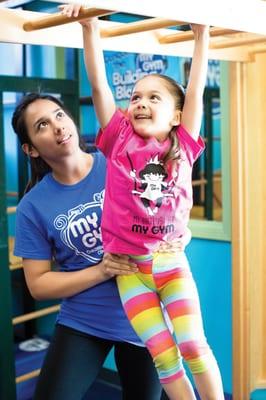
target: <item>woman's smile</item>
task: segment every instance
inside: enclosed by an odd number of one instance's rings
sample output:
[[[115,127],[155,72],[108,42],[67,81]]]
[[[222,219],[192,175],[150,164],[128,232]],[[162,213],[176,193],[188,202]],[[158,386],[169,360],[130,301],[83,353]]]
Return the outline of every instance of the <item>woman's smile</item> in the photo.
[[[59,145],[63,145],[69,143],[70,140],[72,136],[72,134],[69,134],[65,135],[62,137],[58,139],[57,140],[57,144]]]

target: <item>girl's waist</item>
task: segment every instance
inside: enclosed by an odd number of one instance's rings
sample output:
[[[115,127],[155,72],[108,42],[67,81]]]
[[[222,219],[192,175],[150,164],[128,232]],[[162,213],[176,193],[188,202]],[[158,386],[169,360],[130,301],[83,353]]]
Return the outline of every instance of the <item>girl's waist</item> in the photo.
[[[180,268],[184,269],[185,268],[189,268],[189,264],[185,253],[181,250],[171,249],[171,251],[165,251],[165,249],[162,251],[157,251],[150,254],[135,256],[137,255],[129,255],[132,261],[137,264],[140,273],[147,274],[151,274],[155,272],[169,272]]]

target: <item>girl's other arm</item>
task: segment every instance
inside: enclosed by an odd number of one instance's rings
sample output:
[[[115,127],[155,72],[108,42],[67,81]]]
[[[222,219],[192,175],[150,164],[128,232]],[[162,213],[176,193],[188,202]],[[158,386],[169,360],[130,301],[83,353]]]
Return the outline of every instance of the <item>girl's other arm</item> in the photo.
[[[187,86],[184,105],[181,118],[181,123],[196,141],[199,136],[202,118],[203,108],[203,95],[206,81],[208,64],[209,29],[209,27],[204,25],[191,24],[191,28],[194,33],[194,49],[190,71],[188,84]]]
[[[85,20],[80,21],[83,31],[84,60],[89,81],[91,85],[93,102],[96,114],[101,127],[101,128],[105,128],[115,111],[116,107],[114,97],[107,80],[104,58],[101,45],[100,32],[97,18],[90,18]],[[81,6],[78,4],[69,4],[59,7],[62,13],[69,16],[78,16]]]

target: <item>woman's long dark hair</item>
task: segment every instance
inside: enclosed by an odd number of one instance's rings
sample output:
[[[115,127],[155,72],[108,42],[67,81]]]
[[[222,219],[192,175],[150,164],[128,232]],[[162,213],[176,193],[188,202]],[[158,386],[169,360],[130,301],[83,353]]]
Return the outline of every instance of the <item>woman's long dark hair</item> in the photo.
[[[26,144],[32,147],[32,143],[29,136],[27,127],[25,119],[25,113],[29,105],[38,100],[48,100],[57,104],[73,121],[73,118],[70,113],[65,107],[63,103],[57,98],[53,96],[48,94],[34,93],[30,93],[22,97],[19,103],[16,107],[13,114],[12,119],[12,126],[14,131],[17,135],[21,145]],[[30,178],[25,189],[25,193],[29,191],[32,187],[42,179],[47,173],[51,171],[51,168],[40,156],[36,158],[31,157],[29,158],[31,174]],[[79,137],[79,143],[82,150],[86,151],[87,147],[77,128],[77,130]]]

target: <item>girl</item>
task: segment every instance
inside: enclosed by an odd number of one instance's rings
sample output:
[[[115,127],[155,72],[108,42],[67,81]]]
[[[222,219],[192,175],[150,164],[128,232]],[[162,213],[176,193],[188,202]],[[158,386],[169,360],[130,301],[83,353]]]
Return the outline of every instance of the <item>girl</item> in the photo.
[[[165,76],[153,74],[140,79],[135,85],[126,114],[116,109],[115,101],[107,80],[97,20],[91,19],[82,21],[86,69],[92,88],[92,97],[101,129],[96,142],[107,158],[107,178],[102,225],[103,240],[105,252],[127,254],[138,266],[138,272],[130,276],[117,276],[118,287],[125,311],[135,330],[150,351],[163,386],[171,400],[182,399],[186,400],[195,399],[194,392],[183,368],[181,358],[185,359],[192,374],[201,399],[223,400],[223,392],[219,369],[205,338],[197,290],[185,254],[174,245],[176,241],[185,240],[192,201],[191,173],[193,164],[204,149],[203,141],[199,136],[202,114],[202,98],[206,78],[209,35],[208,26],[191,25],[195,39],[195,45],[189,81],[186,92],[173,80]],[[71,4],[62,7],[62,12],[67,15],[78,15],[81,6]],[[162,302],[173,324],[174,336],[168,329],[161,308]],[[164,252],[159,251],[163,246]]]

